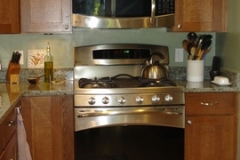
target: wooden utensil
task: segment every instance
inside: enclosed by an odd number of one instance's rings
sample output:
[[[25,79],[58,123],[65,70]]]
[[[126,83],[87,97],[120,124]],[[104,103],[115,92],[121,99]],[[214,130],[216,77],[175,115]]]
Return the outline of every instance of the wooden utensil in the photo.
[[[188,47],[189,41],[188,40],[184,40],[182,41],[182,45],[184,49],[184,50],[188,52]]]

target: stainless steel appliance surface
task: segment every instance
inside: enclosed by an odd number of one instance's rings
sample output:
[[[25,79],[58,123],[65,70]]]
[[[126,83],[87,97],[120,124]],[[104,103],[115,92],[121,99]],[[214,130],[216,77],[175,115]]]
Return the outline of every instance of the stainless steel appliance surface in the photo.
[[[101,28],[147,28],[168,27],[172,27],[174,24],[175,0],[130,0],[132,1],[126,0],[73,0],[73,27]]]
[[[147,160],[145,159],[158,160],[163,159],[180,160],[184,160],[184,143],[185,105],[183,87],[177,85],[166,76],[166,78],[154,79],[150,79],[142,76],[141,74],[145,67],[148,61],[155,62],[169,72],[169,55],[168,46],[139,44],[106,44],[102,45],[96,45],[75,47],[74,51],[75,59],[74,76],[75,82],[74,92],[75,136],[75,160],[87,160],[91,159],[98,160],[106,159],[137,160]],[[153,54],[159,56],[152,56]]]
[[[177,86],[174,82],[169,79],[148,79],[141,77],[141,72],[145,65],[145,62],[150,60],[151,54],[161,54],[160,58],[152,61],[157,61],[168,70],[169,58],[168,47],[159,45],[129,44],[107,44],[103,45],[98,45],[75,47],[74,51],[75,57],[74,77],[75,81],[74,93],[75,117],[75,131],[85,130],[86,129],[106,126],[119,125],[140,125],[138,124],[165,126],[184,128],[185,107],[184,106],[185,103],[183,90],[183,86]]]

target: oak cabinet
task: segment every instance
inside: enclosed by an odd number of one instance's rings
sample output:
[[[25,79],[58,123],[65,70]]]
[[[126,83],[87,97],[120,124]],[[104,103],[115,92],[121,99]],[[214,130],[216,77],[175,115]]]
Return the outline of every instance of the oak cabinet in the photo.
[[[13,34],[20,33],[20,0],[10,0],[12,1],[6,0],[0,0],[0,34]]]
[[[17,128],[16,113],[15,108],[13,108],[0,125],[0,148],[1,146],[0,155],[0,160],[17,160]]]
[[[73,120],[73,95],[60,95],[58,96],[53,96],[31,97],[22,97],[21,101],[22,105],[22,109],[21,110],[24,121],[27,136],[27,140],[29,144],[31,153],[33,160],[74,160],[74,142],[73,137],[74,133]]]
[[[172,29],[176,32],[191,32],[189,31],[198,32],[227,32],[227,0],[180,0],[182,1],[176,0],[175,3],[175,25]]]
[[[21,32],[26,33],[48,33],[63,32],[67,33],[72,31],[72,1],[70,0],[50,0],[52,1],[46,0],[22,0],[21,3]]]
[[[220,160],[225,160],[227,159],[236,160],[237,155],[236,150],[237,152],[237,93],[186,93],[186,114],[185,137],[185,160],[211,160],[215,159]]]

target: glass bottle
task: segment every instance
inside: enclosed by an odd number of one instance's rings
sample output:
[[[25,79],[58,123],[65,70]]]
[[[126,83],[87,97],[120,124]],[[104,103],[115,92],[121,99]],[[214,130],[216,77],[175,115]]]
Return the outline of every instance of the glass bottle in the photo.
[[[48,45],[46,50],[46,54],[44,58],[44,71],[45,77],[44,75],[45,81],[45,82],[49,82],[53,81],[53,56],[51,54],[51,50],[49,42],[48,41]]]

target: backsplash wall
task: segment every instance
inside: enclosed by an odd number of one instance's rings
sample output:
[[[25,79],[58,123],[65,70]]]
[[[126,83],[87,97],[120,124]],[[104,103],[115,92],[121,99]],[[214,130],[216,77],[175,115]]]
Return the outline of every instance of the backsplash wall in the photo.
[[[28,50],[39,49],[45,49],[48,42],[50,42],[53,58],[54,56],[54,68],[74,68],[73,55],[73,49],[75,46],[79,46],[95,44],[114,43],[139,43],[148,44],[165,45],[169,47],[170,62],[170,66],[182,66],[182,67],[186,66],[187,54],[188,53],[184,52],[184,62],[175,62],[175,48],[182,48],[182,40],[186,38],[187,33],[174,33],[168,32],[164,29],[73,29],[73,33],[71,34],[45,35],[43,34],[32,34],[0,35],[0,59],[2,64],[2,68],[6,69],[11,58],[12,52],[15,50],[22,50],[24,53],[23,57],[24,59],[24,63],[20,68],[28,68],[27,61]],[[205,66],[211,66],[212,58],[215,54],[215,33],[209,33],[213,35],[213,39],[212,50],[208,55],[205,61]],[[205,34],[203,33],[197,33],[200,34]]]

